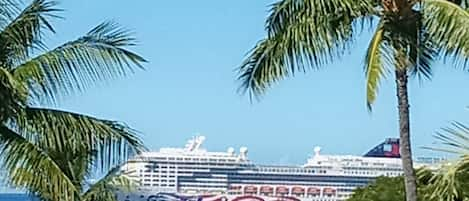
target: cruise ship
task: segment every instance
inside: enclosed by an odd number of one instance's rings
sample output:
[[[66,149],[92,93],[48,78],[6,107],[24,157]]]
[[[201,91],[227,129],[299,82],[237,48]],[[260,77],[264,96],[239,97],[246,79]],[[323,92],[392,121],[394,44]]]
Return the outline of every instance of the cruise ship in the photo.
[[[184,148],[162,148],[156,152],[145,152],[128,161],[122,168],[123,173],[130,177],[139,185],[135,191],[128,193],[118,192],[118,200],[123,201],[275,201],[342,201],[347,199],[355,188],[364,186],[379,176],[398,176],[402,174],[402,169],[399,150],[399,139],[389,138],[369,151],[363,156],[339,155],[323,155],[319,147],[314,148],[314,152],[304,165],[292,166],[268,165],[259,165],[249,160],[247,147],[241,147],[237,154],[234,148],[228,148],[226,152],[211,152],[201,147],[206,137],[198,136],[189,140]],[[425,163],[415,162],[415,166],[432,164],[438,162],[426,159]]]

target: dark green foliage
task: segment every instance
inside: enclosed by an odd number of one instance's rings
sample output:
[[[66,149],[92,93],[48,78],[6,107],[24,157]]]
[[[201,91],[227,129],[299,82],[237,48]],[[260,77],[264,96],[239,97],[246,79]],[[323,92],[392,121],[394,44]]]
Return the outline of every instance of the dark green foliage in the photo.
[[[347,201],[405,201],[404,177],[378,177],[375,181],[366,187],[358,188],[355,190],[351,198],[347,199]],[[420,180],[418,183],[418,189],[420,197],[419,196],[418,201],[432,201],[428,197],[429,191],[424,180]]]
[[[404,201],[405,199],[404,181],[402,177],[397,177],[393,178],[389,177],[379,177],[373,183],[366,187],[360,188],[354,190],[354,195],[346,201]]]

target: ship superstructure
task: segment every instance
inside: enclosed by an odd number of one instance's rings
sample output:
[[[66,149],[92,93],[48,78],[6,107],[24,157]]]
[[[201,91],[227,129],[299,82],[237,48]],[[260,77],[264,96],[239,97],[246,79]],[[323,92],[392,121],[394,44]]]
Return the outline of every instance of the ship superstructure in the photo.
[[[123,167],[123,172],[140,184],[136,192],[129,193],[118,193],[119,200],[124,201],[188,200],[227,200],[240,201],[244,199],[262,201],[279,200],[342,201],[349,197],[351,193],[355,188],[367,185],[370,181],[379,176],[397,176],[402,174],[401,162],[399,152],[399,139],[388,139],[363,156],[339,155],[322,155],[319,147],[314,148],[314,154],[304,165],[298,166],[257,165],[248,159],[248,149],[244,147],[239,148],[239,153],[235,153],[235,149],[230,148],[225,152],[210,152],[202,148],[205,137],[199,136],[190,140],[184,148],[162,148],[157,152],[145,152],[132,159]]]

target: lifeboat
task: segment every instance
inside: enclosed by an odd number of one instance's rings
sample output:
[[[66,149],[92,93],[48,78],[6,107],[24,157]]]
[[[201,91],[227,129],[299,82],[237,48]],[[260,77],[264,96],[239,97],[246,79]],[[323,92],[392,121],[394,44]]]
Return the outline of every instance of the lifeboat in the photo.
[[[241,190],[242,188],[242,186],[230,186],[229,189],[232,190]]]
[[[323,194],[329,196],[334,196],[336,193],[336,189],[330,188],[324,188],[323,190]]]
[[[273,187],[269,186],[263,186],[260,188],[260,192],[262,195],[266,195],[268,196],[273,194]]]
[[[258,188],[255,186],[245,186],[244,189],[244,193],[247,194],[257,194]]]
[[[288,188],[283,186],[280,186],[276,188],[276,195],[287,195],[289,193],[289,189]]]
[[[305,189],[301,187],[293,187],[292,190],[292,195],[299,196],[303,196],[305,192]]]
[[[231,194],[235,195],[237,194],[241,194],[242,192],[242,186],[229,186],[229,188],[228,193]]]
[[[261,192],[264,193],[272,193],[273,191],[273,187],[269,186],[262,186],[260,189]]]
[[[311,196],[316,196],[320,195],[321,191],[319,188],[314,187],[310,187],[309,189],[308,187],[307,194]]]

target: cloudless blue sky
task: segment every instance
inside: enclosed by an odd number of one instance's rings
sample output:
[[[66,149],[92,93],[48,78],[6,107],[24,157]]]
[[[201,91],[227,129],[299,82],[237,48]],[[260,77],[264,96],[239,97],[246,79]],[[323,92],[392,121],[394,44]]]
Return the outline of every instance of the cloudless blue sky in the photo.
[[[211,150],[223,151],[230,146],[236,147],[247,146],[252,160],[264,163],[284,163],[303,164],[315,145],[323,146],[323,153],[344,154],[362,154],[386,137],[398,137],[397,105],[393,78],[383,83],[373,114],[369,114],[365,105],[365,88],[363,68],[363,60],[370,33],[363,34],[349,55],[322,70],[288,79],[271,89],[262,101],[251,104],[247,96],[242,96],[235,92],[240,83],[236,81],[236,70],[246,54],[264,34],[263,26],[271,0],[250,0],[222,1],[218,0],[182,1],[143,0],[135,1],[113,0],[62,1],[60,6],[66,10],[63,14],[66,20],[56,20],[57,35],[49,37],[50,46],[76,38],[104,20],[113,19],[136,32],[140,45],[133,49],[149,60],[146,71],[139,71],[135,75],[96,87],[79,96],[71,97],[60,104],[59,108],[125,122],[142,132],[144,141],[149,148],[154,149],[164,146],[183,146],[186,140],[197,133],[207,136],[205,147]],[[469,73],[462,73],[447,65],[436,64],[433,81],[420,84],[414,80],[410,86],[411,105],[412,137],[415,155],[419,156],[432,154],[418,147],[432,144],[435,140],[432,136],[438,129],[453,120],[468,121],[469,113],[465,108],[469,103],[467,91]]]

